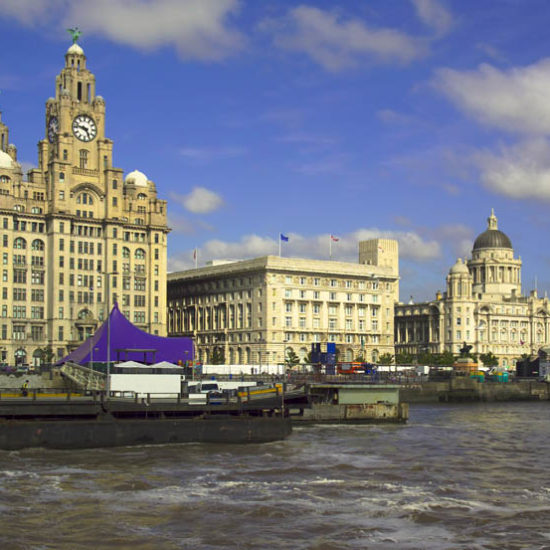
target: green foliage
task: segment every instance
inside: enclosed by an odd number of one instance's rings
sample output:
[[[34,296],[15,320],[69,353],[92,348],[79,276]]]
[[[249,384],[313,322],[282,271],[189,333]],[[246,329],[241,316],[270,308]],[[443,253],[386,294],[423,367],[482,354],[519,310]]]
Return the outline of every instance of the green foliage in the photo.
[[[483,362],[484,366],[488,367],[497,366],[498,364],[498,357],[494,356],[492,352],[491,352],[484,354],[480,354],[480,360]]]
[[[416,363],[420,365],[431,365],[435,364],[434,354],[430,352],[420,352],[416,357]]]
[[[409,365],[413,363],[413,355],[408,353],[397,353],[395,357],[395,363],[398,365]]]
[[[39,352],[42,364],[46,365],[50,365],[53,361],[55,357],[55,354],[51,346],[46,346],[42,348],[39,348],[37,351]]]
[[[299,364],[300,360],[296,353],[292,350],[289,350],[286,355],[285,360],[285,364],[288,366],[293,366]]]
[[[448,351],[444,351],[443,353],[439,354],[434,354],[434,364],[441,366],[452,366],[455,361],[455,357],[452,352]]]
[[[213,364],[218,365],[225,364],[225,357],[223,349],[219,347],[215,347],[213,351],[210,359],[210,363]]]
[[[304,358],[304,363],[307,364],[311,364],[312,362],[312,351],[308,352]]]
[[[393,355],[390,353],[383,353],[379,358],[379,364],[384,365],[388,365],[393,364]]]
[[[365,360],[362,352],[361,352],[355,357],[354,362],[365,362]]]

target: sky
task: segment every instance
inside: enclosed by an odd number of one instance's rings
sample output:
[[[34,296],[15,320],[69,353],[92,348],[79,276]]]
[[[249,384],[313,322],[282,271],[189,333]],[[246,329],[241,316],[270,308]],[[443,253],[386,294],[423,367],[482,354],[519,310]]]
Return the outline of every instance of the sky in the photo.
[[[401,301],[433,299],[437,290],[445,291],[445,277],[457,258],[469,258],[475,237],[484,231],[492,208],[522,262],[523,294],[537,288],[540,296],[550,287],[550,252],[546,239],[550,224],[550,57],[548,34],[550,3],[546,0],[405,0],[292,1],[271,0],[0,0],[0,109],[21,162],[27,169],[37,165],[37,142],[45,137],[45,101],[54,94],[55,78],[64,65],[64,54],[72,42],[66,28],[78,26],[89,69],[96,75],[96,92],[106,98],[106,136],[114,141],[114,164],[127,174],[137,168],[155,182],[159,197],[168,200],[168,271],[194,268],[193,251],[198,248],[199,266],[212,259],[243,259],[278,253],[281,232],[290,239],[281,246],[284,257],[329,259],[330,234],[337,238],[331,248],[333,261],[358,262],[358,241],[377,237],[398,239],[400,251]]]

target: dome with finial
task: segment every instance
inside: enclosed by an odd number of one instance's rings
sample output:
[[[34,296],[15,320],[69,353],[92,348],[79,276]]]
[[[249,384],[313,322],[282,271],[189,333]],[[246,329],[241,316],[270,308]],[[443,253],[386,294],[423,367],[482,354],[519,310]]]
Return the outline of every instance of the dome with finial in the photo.
[[[494,210],[492,208],[491,215],[488,219],[488,229],[477,237],[474,243],[473,250],[476,250],[486,248],[502,248],[513,249],[512,244],[508,236],[498,229],[498,220],[494,214]]]
[[[126,176],[125,181],[126,184],[133,184],[140,187],[146,187],[148,179],[146,175],[138,170],[134,170]]]
[[[68,54],[84,55],[84,52],[80,45],[76,44],[78,43],[74,43],[68,48],[67,53]]]
[[[450,270],[450,274],[454,275],[459,274],[464,274],[468,275],[469,274],[469,270],[466,264],[464,263],[463,262],[461,258],[458,258],[456,263],[452,266]]]
[[[10,155],[9,155],[0,149],[0,169],[12,169],[13,167],[13,161]]]

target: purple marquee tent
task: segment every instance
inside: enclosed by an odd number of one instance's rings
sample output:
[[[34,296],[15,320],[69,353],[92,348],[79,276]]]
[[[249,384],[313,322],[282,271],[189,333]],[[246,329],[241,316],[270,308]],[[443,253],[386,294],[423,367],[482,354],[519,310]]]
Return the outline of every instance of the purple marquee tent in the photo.
[[[92,340],[88,339],[78,348],[57,363],[61,364],[70,361],[84,365],[90,361],[91,348],[93,347],[92,361],[97,362],[107,362],[107,350],[108,332],[110,332],[110,361],[122,361],[131,360],[150,363],[165,361],[177,364],[180,360],[184,365],[186,361],[194,359],[193,339],[184,337],[171,338],[152,335],[134,326],[120,311],[116,302],[111,311],[109,322],[105,321],[92,337]]]

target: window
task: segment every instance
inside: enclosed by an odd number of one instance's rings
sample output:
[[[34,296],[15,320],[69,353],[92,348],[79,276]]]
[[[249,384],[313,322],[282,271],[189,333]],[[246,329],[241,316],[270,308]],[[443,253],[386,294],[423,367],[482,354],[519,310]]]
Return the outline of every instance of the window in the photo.
[[[14,240],[14,244],[13,245],[14,249],[26,249],[27,247],[27,245],[26,240],[20,237],[19,237]]]
[[[45,248],[44,242],[43,241],[39,239],[36,239],[32,241],[31,248],[34,251],[43,251]]]
[[[80,149],[80,167],[81,169],[85,169],[87,168],[88,158],[88,151],[84,149]]]
[[[145,259],[146,255],[144,250],[140,248],[137,248],[134,254],[135,259]]]
[[[319,286],[320,284],[320,278],[314,278],[314,286]]]
[[[134,323],[144,323],[146,322],[145,317],[145,312],[141,311],[137,312],[134,312]]]

